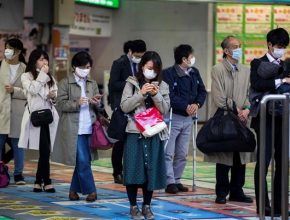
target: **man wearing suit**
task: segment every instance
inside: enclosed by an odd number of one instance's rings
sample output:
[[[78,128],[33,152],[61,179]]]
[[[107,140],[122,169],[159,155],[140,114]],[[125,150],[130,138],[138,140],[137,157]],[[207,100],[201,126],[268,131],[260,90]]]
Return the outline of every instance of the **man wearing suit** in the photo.
[[[268,52],[264,56],[259,59],[254,59],[251,63],[251,74],[250,79],[252,90],[258,92],[268,92],[271,94],[276,94],[275,90],[285,83],[290,84],[289,72],[284,68],[284,73],[279,78],[273,79],[263,79],[257,74],[257,70],[261,62],[271,62],[277,65],[284,67],[284,62],[280,60],[283,57],[285,50],[289,43],[289,34],[284,28],[278,28],[270,31],[267,35],[267,40]],[[282,118],[278,114],[275,119],[275,153],[274,157],[275,161],[274,195],[274,201],[272,201],[272,205],[274,205],[274,213],[277,217],[281,215],[281,176],[282,164],[281,160],[282,138]],[[257,161],[255,169],[255,190],[257,209],[257,214],[259,210],[259,165],[260,133],[260,115],[258,112],[257,116],[252,118],[251,126],[255,131],[257,135],[258,146],[257,157]],[[267,174],[272,154],[271,150],[272,136],[272,131],[271,116],[267,111],[266,118],[266,144],[265,149],[266,159],[265,157],[266,165],[265,173]],[[265,215],[270,215],[271,212],[266,179],[265,180],[266,185],[265,189],[266,193],[265,210]],[[256,109],[251,109],[251,112],[259,111]]]
[[[141,60],[141,58],[146,51],[146,43],[142,40],[136,40],[132,41],[125,42],[123,49],[125,54],[118,59],[113,62],[110,74],[109,87],[109,92],[111,107],[113,111],[117,107],[119,107],[122,95],[122,93],[126,83],[126,79],[130,76],[134,76],[138,70],[138,64]],[[123,141],[118,141],[114,146],[112,152],[112,157],[111,157],[113,169],[114,182],[119,184],[123,184],[123,177],[122,172],[123,170],[122,161],[124,145]]]

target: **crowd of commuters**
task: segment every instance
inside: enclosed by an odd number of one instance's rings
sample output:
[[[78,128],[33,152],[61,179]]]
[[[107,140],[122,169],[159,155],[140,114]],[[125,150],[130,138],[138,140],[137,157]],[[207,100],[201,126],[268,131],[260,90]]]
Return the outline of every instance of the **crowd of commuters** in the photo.
[[[159,53],[147,50],[144,40],[135,40],[124,43],[124,54],[112,64],[109,83],[109,96],[112,110],[119,108],[129,117],[126,129],[126,137],[114,144],[111,157],[113,169],[114,183],[125,185],[130,205],[130,214],[133,219],[155,219],[151,207],[151,202],[154,190],[163,189],[170,194],[189,191],[180,181],[186,164],[190,137],[196,114],[205,102],[207,94],[201,75],[195,65],[194,49],[189,45],[182,44],[174,48],[174,65],[164,70]],[[50,154],[53,161],[74,166],[68,198],[73,201],[80,199],[78,192],[86,196],[87,203],[97,200],[97,192],[91,167],[91,161],[97,158],[97,152],[90,149],[90,139],[93,132],[93,126],[103,108],[97,82],[90,77],[93,60],[88,52],[79,52],[73,56],[71,63],[72,72],[65,78],[57,83],[50,72],[48,55],[44,50],[36,49],[30,54],[27,67],[23,55],[24,50],[22,42],[17,39],[9,39],[5,45],[5,57],[0,66],[0,100],[2,104],[0,108],[0,158],[4,159],[4,147],[6,142],[11,146],[14,158],[14,180],[17,185],[26,184],[23,176],[24,160],[23,148],[38,150],[39,156],[33,192],[45,192],[52,193],[56,191],[50,177]],[[265,94],[276,94],[281,92],[281,86],[290,84],[289,70],[281,59],[289,42],[289,34],[282,27],[270,31],[267,35],[268,52],[261,58],[253,59],[250,68],[240,63],[242,56],[241,42],[234,36],[228,36],[222,41],[223,61],[212,67],[211,78],[211,116],[219,109],[231,109],[245,126],[252,126],[257,136],[257,154],[252,152],[222,152],[205,154],[205,161],[216,163],[216,204],[226,204],[228,195],[230,201],[252,203],[253,199],[244,193],[246,163],[257,161],[254,176],[257,209],[259,213],[259,165],[260,134],[259,121],[259,99],[251,100],[249,96],[259,94],[261,99]],[[275,215],[281,215],[281,150],[282,146],[281,115],[276,115],[275,125],[271,125],[271,112],[268,110],[266,120],[266,175],[271,158],[272,127],[275,126],[275,158],[274,201],[270,203],[266,184],[265,193],[266,215],[270,215],[272,205]],[[133,116],[152,107],[166,117],[172,107],[171,132],[166,128],[153,136],[145,137],[140,130]],[[262,78],[265,63],[277,65],[280,74],[270,78]],[[41,111],[51,115],[51,121],[43,120],[41,125],[34,125],[33,116]],[[138,188],[142,188],[143,194],[142,210],[140,210],[137,203]]]

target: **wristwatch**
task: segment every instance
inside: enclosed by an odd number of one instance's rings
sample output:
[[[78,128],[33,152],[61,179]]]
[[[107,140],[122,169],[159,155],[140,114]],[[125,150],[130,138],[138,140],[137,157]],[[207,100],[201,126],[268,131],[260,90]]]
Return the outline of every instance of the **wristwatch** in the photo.
[[[282,81],[282,83],[286,83],[287,82],[286,78],[283,78]]]

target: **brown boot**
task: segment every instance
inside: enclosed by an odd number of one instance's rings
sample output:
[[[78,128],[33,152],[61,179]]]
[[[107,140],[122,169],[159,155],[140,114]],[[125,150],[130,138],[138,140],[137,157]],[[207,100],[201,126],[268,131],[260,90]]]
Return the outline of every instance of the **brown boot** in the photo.
[[[154,219],[154,215],[151,210],[149,205],[143,205],[142,209],[142,213],[146,219],[150,219],[150,220]]]
[[[70,192],[69,193],[69,200],[74,201],[80,200],[79,199],[79,197],[77,193],[72,191]]]
[[[137,220],[143,220],[144,218],[144,217],[138,208],[138,206],[130,206],[130,214],[132,219]]]
[[[97,198],[97,193],[95,192],[90,193],[86,198],[86,201],[89,202],[94,202]]]

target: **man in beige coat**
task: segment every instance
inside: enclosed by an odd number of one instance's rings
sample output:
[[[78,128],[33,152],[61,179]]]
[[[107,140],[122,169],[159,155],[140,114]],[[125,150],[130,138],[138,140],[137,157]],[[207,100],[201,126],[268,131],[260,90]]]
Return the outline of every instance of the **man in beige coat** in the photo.
[[[8,40],[5,44],[5,52],[4,50],[5,57],[0,66],[0,136],[0,161],[3,156],[2,154],[2,150],[5,146],[6,139],[10,137],[12,146],[14,159],[14,180],[17,185],[21,185],[25,184],[24,178],[22,174],[24,166],[24,151],[18,147],[18,144],[20,133],[21,122],[25,106],[26,100],[21,82],[21,76],[25,71],[26,66],[23,54],[23,46],[22,42],[18,39],[13,38]]]
[[[212,84],[211,89],[212,95],[211,116],[215,113],[218,108],[226,108],[227,104],[231,108],[233,108],[235,103],[240,120],[247,124],[250,105],[248,97],[250,70],[245,66],[238,63],[242,56],[242,52],[240,43],[238,39],[232,36],[228,36],[223,41],[221,45],[224,53],[222,62],[214,66],[212,70]],[[223,153],[212,153],[205,156],[205,161],[216,163],[216,203],[221,204],[226,204],[226,195],[230,194],[229,200],[250,203],[252,203],[253,199],[245,195],[242,188],[245,182],[245,171],[246,167],[245,164],[253,161],[254,155],[253,153],[247,153],[243,152],[239,153]],[[230,182],[228,174],[231,169],[231,179]]]

